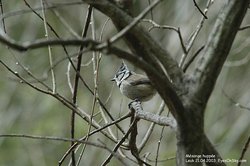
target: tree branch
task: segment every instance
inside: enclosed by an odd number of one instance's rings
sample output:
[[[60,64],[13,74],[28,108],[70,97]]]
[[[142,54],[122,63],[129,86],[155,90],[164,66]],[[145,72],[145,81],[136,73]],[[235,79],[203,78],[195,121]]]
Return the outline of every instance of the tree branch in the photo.
[[[136,25],[127,32],[124,36],[126,39],[127,43],[130,48],[137,56],[141,57],[151,65],[155,67],[160,74],[164,75],[164,71],[165,69],[172,80],[177,84],[182,78],[183,71],[178,67],[177,62],[173,59],[169,53],[160,46],[158,42],[156,42],[142,26]],[[82,1],[89,3],[112,19],[113,22],[116,26],[119,31],[124,29],[132,24],[134,19],[132,17],[112,3],[106,0],[101,1],[87,0]],[[164,70],[161,68],[161,64],[163,66]]]
[[[131,123],[135,122],[133,126],[132,127],[130,136],[129,145],[132,155],[137,159],[138,163],[139,166],[143,166],[143,164],[147,166],[150,164],[148,164],[141,159],[140,158],[139,153],[140,153],[137,147],[136,140],[138,133],[138,129],[137,124],[140,119],[139,120],[136,116],[136,112],[139,110],[141,111],[142,109],[140,101],[135,100],[137,101],[133,101],[129,104],[129,108],[130,110],[132,115],[131,118],[130,123],[133,124]]]
[[[52,39],[48,40],[46,39],[42,39],[30,42],[19,43],[12,39],[7,36],[8,35],[4,36],[0,35],[0,42],[16,50],[21,51],[26,51],[30,49],[35,49],[39,48],[46,47],[49,45],[54,46],[60,45],[61,46],[78,46],[83,45],[86,47],[91,47],[100,43],[91,39],[86,39],[88,38],[82,39],[66,39],[68,40],[62,39]]]
[[[211,94],[218,76],[225,61],[231,48],[233,42],[238,31],[240,25],[245,15],[249,1],[250,0],[241,1],[231,0],[225,8],[220,13],[213,29],[209,37],[207,44],[206,44],[203,56],[200,57],[192,74],[195,82],[194,85],[190,85],[190,88],[192,88],[192,96],[191,101],[197,101],[202,108],[203,111],[210,95]]]
[[[107,158],[102,164],[102,166],[105,166],[109,163],[113,156],[113,154],[114,153],[117,151],[122,144],[128,137],[131,132],[133,127],[136,122],[136,120],[134,120],[130,125],[129,129],[128,130],[122,138],[115,146],[112,151],[113,152],[112,154],[111,152],[110,154]]]
[[[215,85],[217,79],[220,73],[222,67],[227,57],[239,27],[245,15],[249,1],[250,0],[245,1],[231,0],[224,8],[220,13],[213,29],[210,35],[207,43],[205,47],[203,56],[200,56],[194,70],[191,74],[193,80],[189,82],[189,93],[184,97],[187,99],[185,103],[185,107],[187,111],[185,116],[190,116],[193,121],[185,128],[180,128],[179,134],[180,140],[180,145],[177,153],[179,156],[183,156],[187,152],[192,152],[207,154],[213,154],[220,159],[219,153],[215,149],[207,138],[202,135],[203,131],[203,126],[204,122],[203,118],[206,105]],[[191,135],[188,133],[195,131],[200,134]],[[203,148],[202,153],[197,147]],[[184,163],[186,161],[183,160],[178,163]],[[224,165],[224,163],[216,163],[219,165]],[[178,157],[176,158],[183,159],[183,157]],[[195,140],[195,149],[193,146]]]
[[[205,13],[203,13],[203,12],[199,7],[195,0],[193,0],[195,6],[205,19],[208,19]]]
[[[146,72],[151,80],[166,103],[177,120],[178,121],[183,122],[186,120],[181,120],[183,109],[182,103],[174,89],[183,89],[183,86],[178,85],[180,88],[174,88],[179,82],[182,78],[182,70],[178,66],[178,65],[166,51],[148,34],[148,32],[141,27],[137,25],[128,32],[128,34],[131,34],[131,41],[134,49],[141,55],[146,56],[143,60],[141,56],[133,56],[125,57],[126,55],[130,55],[119,49],[116,49],[108,44],[107,48],[99,48],[102,50],[111,50],[120,57],[127,59],[133,63],[137,63],[144,64],[142,69]],[[29,49],[34,49],[44,47],[48,45],[55,46],[53,45],[73,46],[77,46],[81,45],[85,46],[89,50],[99,50],[98,47],[99,42],[89,39],[83,39],[63,40],[59,39],[49,40],[39,40],[32,42],[27,42],[20,44],[8,37],[4,37],[0,35],[0,42],[9,46],[10,47],[20,51],[25,51]],[[119,25],[119,27],[125,27],[131,23],[133,19],[119,8],[113,4],[107,1],[92,1],[88,0],[89,3],[95,5],[94,7],[100,8],[99,10],[103,10],[107,12]],[[168,79],[161,67],[163,65],[170,76],[172,77],[173,81]],[[161,62],[165,64],[159,65],[158,62]],[[125,20],[120,20],[124,16]],[[156,56],[159,60],[154,60]],[[176,82],[175,86],[171,85]],[[179,112],[177,117],[176,111]],[[122,53],[122,55],[118,55],[118,53]],[[152,66],[152,62],[155,64]],[[143,62],[147,61],[147,63]]]
[[[129,30],[124,36],[126,40],[128,45],[137,58],[138,62],[146,62],[145,68],[142,68],[147,74],[152,83],[158,91],[173,115],[176,119],[179,125],[179,122],[185,125],[187,118],[183,116],[184,108],[182,103],[180,99],[177,94],[181,93],[186,88],[181,83],[184,76],[182,70],[178,66],[177,62],[173,59],[169,53],[160,46],[158,42],[155,41],[145,29],[138,25]],[[87,0],[83,0],[105,14],[111,18],[113,22],[116,26],[118,30],[122,30],[128,26],[133,22],[133,18],[112,3],[106,0],[101,1]],[[135,62],[129,61],[133,63]]]
[[[198,35],[202,28],[204,24],[206,18],[203,15],[201,19],[199,22],[199,23],[196,28],[192,33],[190,36],[186,45],[186,54],[185,51],[181,57],[181,59],[179,65],[179,66],[183,68],[183,66],[190,51],[194,43],[198,36]],[[204,10],[203,14],[206,15],[208,12],[209,7],[213,4],[214,1],[212,0],[208,0],[206,7]]]
[[[78,73],[80,73],[81,70],[82,56],[83,53],[82,52],[84,48],[85,47],[81,45],[79,49],[79,52],[77,58],[77,66],[75,75],[74,82],[72,97],[72,103],[75,104],[77,103],[78,88],[80,77]],[[84,27],[82,33],[82,38],[86,38],[89,27],[91,20],[92,10],[92,6],[88,6],[88,10],[86,18],[84,23]],[[75,136],[75,114],[72,110],[71,117],[71,129],[70,131],[72,140]],[[71,153],[71,158],[72,166],[76,166],[75,152],[73,149]],[[90,116],[90,127],[92,124],[92,116]],[[71,146],[75,144],[73,143],[71,143]],[[86,140],[88,140],[87,138]]]
[[[238,164],[237,165],[237,166],[241,166],[242,161],[247,150],[249,146],[250,142],[250,136],[249,136],[245,144],[243,149],[242,150],[239,160]]]
[[[164,126],[169,126],[174,130],[176,130],[177,126],[177,124],[174,118],[163,116],[157,115],[150,112],[146,112],[142,110],[143,111],[137,110],[136,111],[136,117],[142,119],[146,120],[147,121],[153,122],[159,125]]]
[[[0,134],[0,138],[6,138],[4,137],[13,138],[22,138],[31,139],[40,140],[64,142],[71,142],[81,144],[85,144],[93,146],[98,148],[103,149],[107,151],[115,157],[120,161],[122,165],[128,166],[120,155],[115,152],[107,147],[106,145],[102,145],[94,142],[87,141],[80,139],[64,138],[60,137],[48,136],[40,136],[34,135],[16,134]]]

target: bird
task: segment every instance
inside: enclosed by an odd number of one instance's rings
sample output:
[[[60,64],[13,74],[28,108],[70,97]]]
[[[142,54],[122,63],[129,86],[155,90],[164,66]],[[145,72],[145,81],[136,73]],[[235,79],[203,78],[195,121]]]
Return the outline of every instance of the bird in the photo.
[[[144,75],[138,74],[134,72],[129,70],[126,64],[123,62],[113,78],[112,77],[111,81],[115,81],[117,86],[118,86],[122,94],[126,96],[128,98],[132,100],[138,100],[141,102],[147,101],[151,99],[156,93],[156,91],[154,87],[152,85],[148,77]]]

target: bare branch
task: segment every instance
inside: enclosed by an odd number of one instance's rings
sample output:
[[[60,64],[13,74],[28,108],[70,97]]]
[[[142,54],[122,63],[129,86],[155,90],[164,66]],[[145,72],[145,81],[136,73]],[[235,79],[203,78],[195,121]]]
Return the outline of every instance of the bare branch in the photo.
[[[129,113],[120,118],[101,127],[94,130],[89,133],[89,137],[90,136],[99,132],[107,128],[120,122],[121,121],[126,119],[132,115]],[[63,156],[60,160],[59,163],[60,166],[66,158],[71,152],[74,149],[80,144],[78,143],[73,143],[75,144],[71,146]],[[85,140],[86,137],[84,137],[79,140]]]
[[[237,165],[238,166],[240,166],[244,157],[245,154],[249,146],[250,142],[250,136],[249,136],[242,150],[241,155],[238,161],[239,161]]]
[[[153,122],[159,125],[164,126],[169,126],[174,130],[176,129],[177,125],[175,119],[170,117],[162,116],[157,115],[150,112],[148,112],[137,110],[136,114],[137,118],[143,119],[148,121]]]
[[[24,83],[31,87],[39,92],[49,95],[53,97],[59,101],[68,108],[73,111],[80,117],[87,122],[90,123],[90,119],[89,115],[84,111],[81,109],[77,107],[69,101],[64,97],[57,93],[56,94],[52,93],[52,91],[49,87],[48,91],[41,89],[33,85],[26,80],[16,72],[9,68],[4,62],[0,60],[0,63],[10,72],[18,78]],[[100,127],[96,121],[92,120],[93,122],[91,124],[96,128],[100,128]],[[115,142],[117,141],[115,140],[114,140],[106,133],[102,131],[101,133],[111,140]]]
[[[191,64],[199,54],[204,48],[204,44],[203,46],[199,48],[196,52],[184,66],[183,69],[184,72],[186,72],[186,71]]]
[[[132,127],[130,136],[129,145],[132,155],[137,159],[139,165],[142,166],[143,166],[143,164],[148,166],[150,165],[141,159],[140,158],[139,151],[136,144],[136,139],[138,132],[137,124],[139,120],[140,119],[136,117],[136,114],[137,110],[142,110],[141,104],[140,101],[134,100],[136,101],[132,101],[129,105],[129,109],[131,110],[132,117],[131,115],[131,123],[135,121],[134,125]]]
[[[164,25],[160,25],[155,22],[155,21],[148,19],[144,19],[140,20],[143,22],[147,22],[153,25],[151,26],[153,27],[149,28],[149,32],[150,31],[155,28],[161,29],[165,29],[172,30],[176,32],[178,31],[178,28],[172,26]]]
[[[155,166],[157,166],[158,162],[159,155],[161,142],[163,137],[163,132],[164,134],[163,130],[164,132],[164,127],[163,125],[161,132],[160,138],[157,145],[157,149],[155,162]]]
[[[199,57],[199,60],[192,75],[193,75],[196,83],[194,87],[192,84],[192,89],[197,89],[193,92],[192,96],[196,96],[196,100],[200,102],[202,107],[205,107],[205,103],[206,103],[212,91],[218,76],[225,61],[227,57],[239,27],[245,15],[249,1],[237,1],[231,0],[226,7],[219,15],[212,32],[210,35],[208,42],[205,48],[203,56]]]
[[[205,19],[208,19],[205,13],[202,12],[202,11],[197,4],[195,0],[193,0],[195,6]]]
[[[109,40],[106,44],[105,42],[104,45],[99,45],[99,48],[106,47],[107,47],[109,43],[110,44],[114,43],[123,37],[124,37],[124,35],[140,22],[141,19],[145,17],[147,13],[151,11],[161,0],[156,0],[151,4],[142,12],[127,26],[121,30],[121,31],[111,38]]]
[[[153,28],[166,29],[172,30],[176,32],[177,33],[180,40],[181,46],[183,50],[184,53],[187,54],[187,51],[182,37],[181,32],[179,27],[177,28],[172,26],[164,25],[160,25],[155,22],[152,20],[146,19],[141,20],[147,22],[148,22],[152,24],[152,28],[151,26],[149,29],[150,32]]]
[[[78,142],[76,143],[86,144],[99,148],[103,149],[107,151],[111,154],[117,159],[124,165],[127,166],[127,164],[126,164],[121,156],[115,152],[114,152],[105,145],[98,144],[93,142],[76,139],[68,138],[57,137],[47,136],[37,136],[33,135],[17,134],[1,134],[0,137],[18,138],[25,138],[39,140],[55,141],[70,142],[74,142],[72,143]]]
[[[249,111],[250,111],[250,108],[243,105],[236,101],[226,93],[224,89],[222,89],[223,94],[237,107],[241,108],[239,109],[243,109]]]
[[[169,53],[161,47],[157,41],[151,37],[147,31],[137,24],[136,26],[131,29],[124,36],[126,39],[128,45],[132,51],[138,56],[142,58],[146,61],[152,66],[154,66],[162,76],[166,77],[165,70],[173,81],[173,83],[179,84],[182,77],[182,70],[178,66],[177,62],[173,59]],[[91,4],[96,8],[111,18],[113,22],[116,26],[118,30],[122,30],[128,26],[133,23],[134,19],[126,13],[113,4],[106,0],[100,1],[88,0],[84,1]],[[156,2],[158,1],[154,1],[151,5]]]
[[[4,37],[0,35],[0,42],[1,42],[14,49],[21,51],[25,51],[29,49],[33,49],[43,47],[45,47],[49,45],[58,45],[67,46],[65,45],[77,46],[81,45],[86,47],[89,49],[100,51],[104,51],[105,53],[106,47],[102,50],[97,49],[94,47],[99,45],[100,43],[91,39],[82,39],[64,40],[60,39],[48,40],[38,40],[34,42],[27,42],[23,44],[20,44],[6,36],[7,37]],[[127,59],[131,61],[136,64],[139,64],[145,68],[147,68],[148,65],[144,63],[137,57],[133,55],[119,49],[115,47],[110,47],[109,45],[108,52],[109,52],[114,54],[122,58]],[[98,97],[98,101],[100,105],[110,118],[111,120],[115,120],[114,119],[109,112],[105,107],[101,100]],[[93,96],[94,92],[90,89],[88,85],[85,81],[82,76],[80,76],[79,72],[75,72],[79,77],[86,88],[90,91]],[[71,64],[75,71],[77,71],[77,70],[69,56],[66,58],[68,58]],[[118,125],[117,126],[122,133],[124,133],[123,129]],[[64,46],[64,48],[67,54],[67,51]],[[86,50],[78,52],[81,53]]]
[[[48,50],[49,62],[51,70],[50,69],[51,73],[52,85],[52,89],[53,93],[56,93],[56,81],[54,69],[52,68],[53,66],[52,50],[52,49],[50,45],[48,45]],[[45,0],[41,0],[42,11],[43,19],[44,26],[45,32],[45,36],[47,40],[49,40],[49,36],[46,18],[45,9]]]
[[[40,7],[36,7],[31,9],[32,8],[25,10],[27,9],[16,10],[18,11],[13,11],[6,13],[5,13],[0,17],[0,21],[1,20],[14,16],[18,16],[19,15],[28,13],[36,11],[40,11],[44,8]],[[75,2],[70,2],[54,3],[49,3],[52,5],[49,5],[45,8],[47,9],[51,9],[58,8],[67,7],[71,6],[84,4],[85,3],[81,1],[77,1]]]
[[[134,124],[136,123],[136,120],[134,120],[130,125],[130,126],[127,132],[126,133],[118,143],[117,143],[112,151],[115,152],[118,150],[118,149],[122,144],[128,137],[131,132],[132,129]],[[102,166],[104,166],[108,164],[113,156],[112,152],[108,157],[102,164]]]
[[[70,26],[72,25],[69,25],[66,21],[61,15],[56,8],[50,8],[50,11],[54,12],[53,13],[58,19],[62,24],[64,27],[65,25],[65,27],[73,36],[77,38],[81,38],[80,35],[79,36],[75,30],[72,30],[74,29]],[[46,1],[47,6],[49,6],[48,2]],[[25,1],[27,0],[23,0]]]
[[[76,46],[83,45],[86,47],[92,47],[95,45],[99,44],[98,42],[94,41],[91,39],[71,39],[67,40],[59,39],[53,39],[47,40],[44,39],[38,40],[31,42],[26,42],[21,44],[10,38],[9,38],[6,34],[4,38],[1,34],[0,37],[0,42],[16,50],[21,51],[26,51],[30,49],[35,49],[39,48],[46,47],[49,45],[54,46]]]
[[[75,105],[77,103],[77,99],[78,89],[79,81],[80,77],[78,73],[80,73],[81,69],[82,57],[82,50],[83,50],[85,46],[83,45],[81,45],[79,49],[79,52],[77,58],[77,65],[74,82],[74,87],[72,97],[72,101]],[[85,20],[83,29],[82,34],[82,38],[86,38],[90,23],[91,19],[92,11],[92,6],[89,6],[88,8],[88,12]],[[75,132],[75,114],[72,110],[71,117],[71,138],[74,138]],[[75,166],[76,164],[75,158],[75,154],[74,149],[71,153],[71,157],[72,165]],[[88,124],[92,125],[92,117],[90,114],[90,123]],[[71,143],[71,147],[73,144],[74,143]]]
[[[176,159],[175,155],[174,157],[169,157],[165,159],[161,159],[160,161],[158,158],[158,163],[161,162],[166,162],[167,161]],[[146,158],[146,159],[150,162],[154,162],[156,161],[148,158]]]
[[[141,152],[145,146],[149,139],[149,138],[151,135],[156,124],[157,123],[152,122],[141,142],[141,143],[138,148],[139,152]],[[159,115],[159,117],[164,110],[165,106],[165,105],[164,101],[163,100],[156,115]]]
[[[175,91],[176,89],[178,92],[184,90],[186,86],[182,86],[183,72],[178,66],[177,62],[171,57],[169,53],[160,46],[158,42],[153,39],[146,30],[141,27],[138,25],[133,28],[127,33],[125,35],[126,40],[128,45],[131,49],[139,58],[133,58],[142,64],[146,62],[145,68],[137,64],[137,66],[142,68],[146,72],[149,77],[151,81],[158,91],[170,109],[176,120],[182,123],[187,121],[183,115],[184,109],[183,105]],[[113,4],[106,0],[100,1],[88,0],[84,1],[88,3],[99,10],[104,13],[111,18],[113,22],[116,26],[118,30],[122,29],[129,25],[133,20],[130,16]],[[135,64],[131,59],[129,61]],[[170,77],[171,80],[167,79]]]
[[[195,40],[197,37],[199,33],[202,28],[205,21],[205,17],[203,15],[202,17],[194,32],[191,34],[188,40],[188,43],[186,45],[186,49],[187,53],[184,52],[184,53],[181,58],[179,65],[179,66],[183,68],[183,66],[187,57],[187,56],[193,45]],[[204,10],[204,14],[206,15],[210,6],[212,5],[214,0],[208,0],[206,7]]]
[[[152,20],[154,20],[153,11],[151,8],[150,15]],[[149,6],[151,4],[151,0],[148,0]]]
[[[204,119],[204,113],[206,105],[210,96],[212,92],[216,81],[227,56],[234,40],[239,27],[245,15],[249,1],[243,1],[231,0],[228,4],[220,13],[206,45],[203,56],[200,56],[194,70],[191,74],[193,80],[188,80],[189,87],[188,94],[184,96],[185,104],[185,109],[182,114],[184,116],[183,121],[180,121],[176,118],[178,126],[177,138],[180,138],[180,144],[177,144],[177,165],[188,165],[185,161],[185,154],[214,154],[218,157],[221,158],[219,154],[212,145],[206,137],[202,135],[203,131]],[[223,163],[217,163],[220,165],[226,165]],[[196,165],[202,165],[201,163]]]
[[[247,26],[240,27],[239,30],[240,31],[245,30],[250,28],[250,25],[245,25]]]
[[[147,32],[137,26],[130,30],[135,35],[140,35],[131,38],[135,39],[132,43],[139,39],[144,41],[139,42],[139,40],[133,47],[142,53],[141,55],[149,57],[144,60],[151,59],[151,60],[146,62],[150,63],[155,62],[155,66],[153,67],[150,65],[144,65],[145,68],[142,68],[149,76],[154,84],[162,84],[156,86],[162,90],[158,89],[158,90],[166,102],[173,112],[174,116],[177,114],[173,111],[179,111],[181,114],[183,109],[181,102],[178,97],[170,81],[167,76],[162,77],[162,70],[158,63],[159,62],[163,62],[166,64],[163,64],[167,70],[169,75],[174,78],[179,87],[180,84],[182,72],[176,63],[168,53],[159,46],[157,42],[150,37]],[[90,39],[85,39],[81,40],[77,39],[73,40],[50,40],[48,41],[40,40],[33,42],[28,42],[23,44],[19,44],[13,40],[6,37],[0,36],[0,42],[1,42],[15,49],[22,51],[29,49],[33,49],[47,46],[48,45],[81,45],[86,47],[86,48],[94,50],[95,46],[96,48],[99,43]],[[134,63],[142,62],[141,57],[131,56],[125,58]],[[109,3],[105,1],[91,1],[94,5],[98,4],[99,5],[103,3]],[[118,50],[113,47],[112,50],[117,55]],[[123,21],[130,23],[132,18]],[[155,57],[153,55],[157,56],[160,59],[155,61]],[[111,12],[113,14],[112,16],[117,18],[118,15],[115,15]],[[112,7],[118,8],[116,6],[109,4]],[[135,62],[131,61],[131,58],[137,61]],[[158,66],[159,70],[156,71],[156,66]],[[106,8],[102,8],[98,10],[103,10]],[[127,15],[123,11],[122,15],[123,14]],[[141,46],[145,47],[143,50]],[[119,8],[117,10],[121,12]],[[136,29],[136,31],[132,31],[132,30]],[[153,47],[149,47],[150,44]],[[182,117],[179,114],[178,117]],[[121,53],[121,51],[118,52]]]

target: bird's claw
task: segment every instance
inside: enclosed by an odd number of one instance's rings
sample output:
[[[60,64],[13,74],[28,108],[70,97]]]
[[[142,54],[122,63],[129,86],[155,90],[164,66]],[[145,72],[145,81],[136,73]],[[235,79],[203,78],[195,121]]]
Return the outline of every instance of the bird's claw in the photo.
[[[136,100],[131,101],[128,106],[130,110],[133,109],[137,111],[140,110],[142,110],[141,101],[138,99],[134,99]]]

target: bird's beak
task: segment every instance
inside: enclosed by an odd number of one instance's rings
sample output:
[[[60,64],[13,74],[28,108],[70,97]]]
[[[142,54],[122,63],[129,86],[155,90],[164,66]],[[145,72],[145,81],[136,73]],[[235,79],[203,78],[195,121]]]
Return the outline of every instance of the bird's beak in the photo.
[[[115,78],[113,78],[109,81],[115,81]]]

